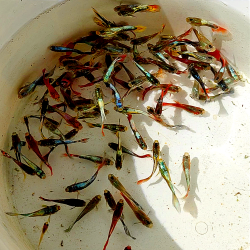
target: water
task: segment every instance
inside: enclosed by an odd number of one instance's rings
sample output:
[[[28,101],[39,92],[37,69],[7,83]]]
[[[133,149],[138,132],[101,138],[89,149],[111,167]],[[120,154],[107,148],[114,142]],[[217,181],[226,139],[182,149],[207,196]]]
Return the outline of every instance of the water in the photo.
[[[63,232],[76,218],[82,209],[68,207],[61,204],[61,210],[52,216],[48,230],[39,249],[101,249],[106,241],[112,217],[104,200],[103,193],[104,189],[110,190],[117,201],[120,197],[119,193],[112,187],[107,178],[108,174],[113,173],[148,213],[154,224],[153,228],[149,229],[139,224],[128,206],[124,206],[125,221],[136,240],[132,240],[124,234],[122,226],[119,222],[109,242],[108,249],[122,249],[129,244],[135,249],[166,249],[166,245],[170,249],[236,249],[247,246],[248,228],[248,198],[249,186],[246,174],[249,170],[249,141],[246,135],[250,129],[249,116],[249,84],[241,83],[236,87],[233,95],[223,97],[214,102],[204,104],[196,102],[189,97],[193,81],[183,77],[165,77],[162,81],[167,81],[171,80],[183,88],[182,92],[167,97],[168,102],[178,101],[203,107],[207,112],[203,117],[198,117],[170,107],[163,111],[163,115],[170,124],[184,124],[195,132],[185,130],[177,131],[170,130],[152,122],[149,118],[138,116],[133,116],[138,129],[151,149],[154,140],[159,140],[161,147],[162,156],[169,167],[172,179],[178,189],[177,194],[181,198],[185,192],[185,181],[182,171],[181,161],[184,152],[189,152],[191,156],[191,189],[189,197],[186,201],[180,200],[182,212],[178,214],[172,204],[172,195],[167,185],[159,175],[155,175],[150,181],[138,187],[136,183],[139,179],[147,177],[151,172],[153,163],[151,159],[137,159],[125,154],[122,170],[118,171],[114,166],[106,166],[101,169],[96,180],[87,189],[80,191],[79,198],[88,201],[98,194],[102,195],[102,200],[96,209],[87,215],[75,225],[70,233]],[[48,177],[44,181],[35,176],[27,176],[25,180],[22,173],[12,161],[5,159],[5,163],[9,168],[9,183],[12,187],[11,192],[11,198],[13,202],[13,210],[21,213],[32,212],[52,203],[41,201],[38,196],[52,199],[67,198],[76,198],[77,194],[69,194],[64,191],[66,186],[90,178],[96,170],[95,164],[84,160],[76,159],[69,159],[61,156],[64,152],[64,146],[58,146],[51,155],[49,160],[54,172],[52,177],[47,166],[42,166]],[[88,142],[69,145],[70,152],[78,154],[92,154],[101,155],[105,152],[108,157],[115,157],[115,152],[108,147],[108,143],[117,141],[116,136],[109,131],[105,131],[104,138],[98,128],[90,129],[83,123],[84,127],[75,138],[90,138]],[[41,96],[43,91],[37,91],[27,100],[22,100],[21,105],[15,112],[15,118],[10,125],[8,133],[17,132],[23,141],[26,128],[22,121],[23,115],[38,114],[38,106],[32,105],[37,95]],[[24,218],[18,217],[21,228],[36,250],[38,244],[42,227],[48,217]],[[150,92],[146,97],[146,101],[142,104],[136,94],[132,93],[123,105],[144,109],[149,105],[154,105],[160,91]],[[123,144],[139,154],[146,153],[138,148],[130,129],[126,133],[121,135]],[[119,117],[122,124],[129,126],[126,118],[113,111],[113,104],[107,104],[110,113],[107,117],[107,123],[118,123]],[[38,141],[39,137],[38,127],[39,120],[30,121],[32,134]],[[34,154],[25,147],[22,152],[36,163],[40,163]],[[93,97],[93,86],[87,92],[83,91],[83,97]],[[62,123],[62,131],[67,132],[72,128]],[[109,90],[105,90],[105,101],[109,100]],[[99,118],[90,122],[100,122]],[[228,237],[223,237],[226,231]],[[44,148],[43,153],[48,151]]]

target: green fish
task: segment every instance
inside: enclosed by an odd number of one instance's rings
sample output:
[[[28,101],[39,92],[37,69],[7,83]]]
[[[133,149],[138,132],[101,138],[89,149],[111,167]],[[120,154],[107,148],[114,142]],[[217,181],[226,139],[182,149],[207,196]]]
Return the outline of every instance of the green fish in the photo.
[[[167,183],[169,187],[172,192],[173,196],[173,202],[174,206],[179,213],[181,210],[178,198],[177,197],[174,190],[174,186],[173,186],[169,172],[169,170],[167,166],[163,160],[163,159],[160,158],[158,161],[158,165],[160,170],[160,172],[162,176]]]

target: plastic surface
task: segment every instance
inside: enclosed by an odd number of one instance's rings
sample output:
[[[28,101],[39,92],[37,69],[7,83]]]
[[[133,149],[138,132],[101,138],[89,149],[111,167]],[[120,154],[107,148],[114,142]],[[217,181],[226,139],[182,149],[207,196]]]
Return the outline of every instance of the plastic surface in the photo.
[[[171,194],[166,183],[158,175],[147,183],[137,186],[136,181],[147,176],[152,168],[152,160],[136,159],[126,156],[126,166],[119,172],[112,167],[101,170],[96,184],[82,192],[81,198],[89,199],[98,194],[103,195],[103,190],[107,188],[119,198],[118,194],[106,179],[109,173],[116,175],[149,214],[154,223],[154,228],[148,229],[139,224],[133,224],[137,220],[126,206],[126,218],[130,231],[138,239],[132,240],[125,235],[120,224],[111,237],[108,249],[113,250],[122,249],[130,243],[133,249],[163,249],[184,250],[199,249],[244,250],[249,248],[249,170],[250,148],[249,140],[250,124],[250,103],[249,99],[250,87],[247,81],[235,86],[235,93],[231,96],[226,96],[215,102],[200,104],[207,112],[206,117],[197,117],[181,112],[175,112],[169,108],[164,114],[170,123],[184,123],[196,132],[182,131],[177,133],[163,128],[143,118],[135,117],[136,123],[143,123],[139,127],[150,148],[154,139],[159,139],[163,155],[171,171],[172,178],[181,194],[185,193],[181,162],[182,156],[187,150],[191,156],[191,187],[190,198],[181,202],[182,213],[178,214],[172,204]],[[91,7],[95,7],[102,14],[112,20],[127,20],[116,15],[111,9],[120,3],[115,1],[94,1],[88,2],[72,0],[52,8],[28,23],[26,22],[58,1],[33,1],[29,3],[24,1],[14,5],[3,3],[6,10],[5,15],[9,28],[0,30],[4,37],[1,41],[1,45],[5,44],[0,52],[0,103],[1,111],[0,116],[1,148],[9,152],[10,135],[14,131],[25,131],[24,125],[20,124],[22,115],[29,113],[31,107],[25,105],[34,100],[34,96],[26,100],[17,100],[17,91],[20,86],[40,75],[42,68],[51,68],[56,61],[55,55],[46,48],[53,44],[61,44],[69,39],[78,37],[93,29],[97,29],[92,20],[93,15]],[[51,198],[62,195],[64,187],[79,178],[79,172],[68,174],[69,167],[81,171],[80,166],[87,165],[83,177],[90,176],[95,169],[82,161],[74,160],[74,165],[69,161],[53,158],[56,167],[54,176],[58,176],[52,184],[48,171],[48,177],[45,181],[23,182],[22,176],[15,174],[14,165],[1,157],[0,174],[0,250],[20,250],[35,249],[40,236],[40,230],[45,220],[28,218],[19,221],[6,215],[5,211],[13,211],[12,201],[18,211],[26,212],[38,209],[45,203],[38,200],[39,195]],[[250,32],[249,19],[246,1],[239,1],[244,7],[244,15],[223,3],[215,1],[155,1],[154,4],[161,4],[162,12],[154,14],[139,14],[134,18],[128,18],[129,23],[146,25],[149,34],[158,29],[163,23],[167,24],[164,34],[173,33],[178,34],[190,26],[185,21],[186,16],[194,16],[215,21],[228,29],[232,34],[232,40],[222,42],[223,53],[243,72],[249,77],[250,54],[249,49]],[[108,233],[111,217],[103,198],[102,202],[96,211],[89,215],[75,228],[75,232],[66,235],[63,231],[78,214],[79,210],[70,210],[64,207],[61,212],[51,218],[50,232],[44,237],[41,249],[61,249],[60,243],[63,239],[65,249],[102,249]],[[89,153],[103,154],[105,142],[116,141],[115,136],[109,135],[105,138],[90,131],[90,135],[82,132],[83,136],[94,138],[89,144],[81,147]],[[134,150],[138,149],[131,134],[128,138],[122,140],[129,146]],[[185,95],[176,95],[171,99],[186,100],[193,105],[198,104]],[[8,12],[12,9],[16,13],[12,20]],[[117,118],[109,115],[109,122],[116,122]],[[106,150],[109,157],[115,154],[110,150]],[[146,104],[152,104],[153,95]],[[95,148],[98,142],[104,147]],[[17,29],[27,23],[18,33]],[[215,46],[220,46],[218,41]]]

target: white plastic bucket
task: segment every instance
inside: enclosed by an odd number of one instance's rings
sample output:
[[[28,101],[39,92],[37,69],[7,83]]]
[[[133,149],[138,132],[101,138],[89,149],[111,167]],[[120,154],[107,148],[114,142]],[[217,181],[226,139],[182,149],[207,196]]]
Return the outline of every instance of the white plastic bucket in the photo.
[[[234,102],[235,106],[230,106],[233,111],[222,114],[219,106],[206,104],[211,116],[201,119],[197,125],[196,121],[191,122],[201,139],[197,135],[190,135],[190,141],[193,137],[192,151],[186,136],[184,141],[174,142],[169,140],[170,157],[169,164],[173,166],[173,172],[180,171],[181,156],[186,150],[190,150],[191,157],[198,157],[199,168],[196,172],[199,201],[195,200],[195,205],[198,212],[194,217],[187,206],[195,206],[190,203],[186,204],[186,211],[179,215],[172,207],[171,202],[161,203],[165,196],[164,192],[156,192],[147,184],[137,187],[133,186],[129,189],[140,189],[136,196],[142,199],[154,218],[154,226],[151,230],[143,227],[136,227],[137,241],[122,235],[122,227],[118,238],[114,232],[108,248],[113,250],[124,249],[126,245],[131,245],[133,249],[163,249],[183,250],[200,249],[204,250],[213,249],[227,250],[240,249],[249,249],[249,172],[250,146],[249,142],[250,118],[249,84],[246,82],[238,88],[233,98],[227,100],[226,104]],[[212,20],[229,30],[232,35],[232,40],[224,41],[222,45],[223,52],[237,67],[241,71],[250,77],[250,52],[249,48],[250,32],[249,11],[245,10],[241,13],[238,6],[244,2],[244,6],[248,7],[245,1],[240,1],[232,9],[233,2],[228,2],[188,0],[170,1],[162,0],[154,1],[153,4],[159,4],[162,8],[161,13],[151,14],[139,14],[134,18],[121,18],[112,10],[120,1],[85,1],[71,0],[59,4],[37,16],[14,34],[14,28],[12,32],[3,31],[11,40],[3,46],[0,52],[0,84],[1,88],[0,97],[0,127],[1,135],[0,148],[7,149],[11,132],[9,126],[19,106],[24,101],[17,98],[17,92],[20,86],[36,77],[41,68],[49,68],[53,65],[55,58],[47,48],[53,44],[60,44],[67,40],[75,38],[97,28],[92,20],[93,14],[91,7],[95,8],[110,20],[127,20],[132,24],[140,24],[148,27],[148,35],[159,28],[162,24],[166,24],[165,33],[171,33],[180,34],[190,26],[184,21],[187,16],[201,17],[207,20]],[[23,250],[34,249],[22,230],[17,220],[7,216],[5,212],[13,210],[10,192],[12,183],[8,179],[8,170],[1,156],[0,173],[0,250]],[[101,212],[94,218],[98,224],[94,225],[90,220],[83,223],[91,228],[91,233],[85,232],[87,236],[64,249],[101,249],[107,237],[110,221],[103,222]],[[204,136],[208,134],[207,126],[217,120],[218,131],[212,130],[212,138],[207,145],[202,145]],[[55,3],[55,1],[45,1],[40,6],[33,9],[38,13]],[[148,174],[136,168],[137,176],[131,177],[135,180],[143,177]],[[22,18],[25,22],[34,17],[34,13],[26,13],[28,18]],[[63,249],[58,244],[54,246],[51,242],[52,249]],[[16,13],[21,13],[12,6],[5,4],[6,12],[8,7],[15,9]],[[152,1],[136,1],[145,4],[152,4]],[[99,209],[107,209],[104,203]],[[7,42],[4,37],[1,44]],[[51,244],[47,243],[47,250]],[[224,105],[227,111],[229,106]],[[5,21],[1,19],[2,26]],[[182,140],[179,134],[178,140]],[[130,215],[128,219],[134,218]]]

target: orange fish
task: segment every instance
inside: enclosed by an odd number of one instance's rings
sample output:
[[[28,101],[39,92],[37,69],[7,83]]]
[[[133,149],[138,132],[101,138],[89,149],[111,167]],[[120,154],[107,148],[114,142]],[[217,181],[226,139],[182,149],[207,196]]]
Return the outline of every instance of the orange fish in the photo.
[[[192,113],[196,115],[204,114],[205,112],[206,111],[202,108],[193,106],[192,105],[182,104],[176,101],[174,102],[176,103],[164,103],[161,105],[166,106],[171,106],[181,108],[190,113]]]

